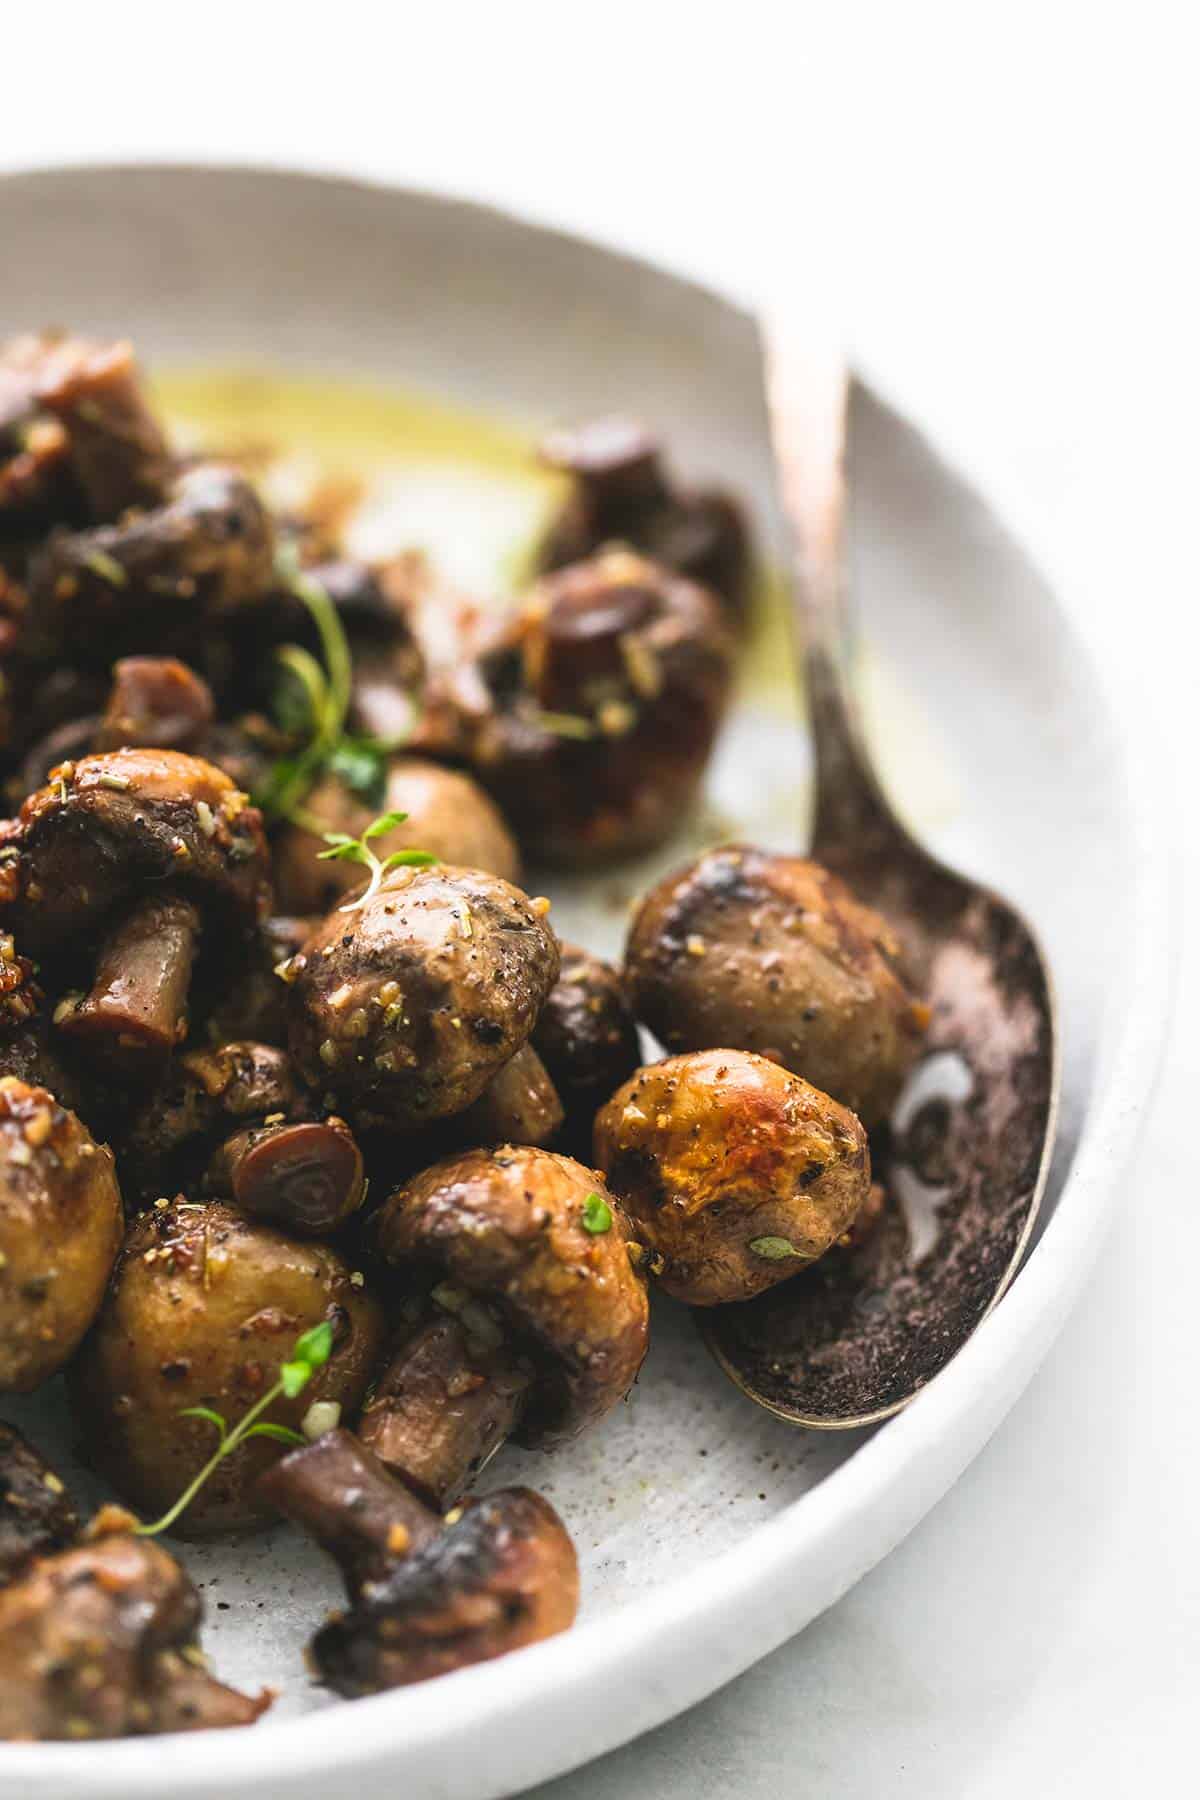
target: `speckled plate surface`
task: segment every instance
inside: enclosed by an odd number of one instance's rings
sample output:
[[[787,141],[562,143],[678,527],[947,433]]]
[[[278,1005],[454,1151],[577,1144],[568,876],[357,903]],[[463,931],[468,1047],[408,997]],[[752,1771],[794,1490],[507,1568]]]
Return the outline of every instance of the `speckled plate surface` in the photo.
[[[1166,993],[1165,878],[1128,722],[1055,597],[986,507],[877,399],[859,389],[853,403],[854,578],[864,647],[860,669],[874,738],[896,800],[940,853],[1013,897],[1048,949],[1063,1009],[1063,1123],[1039,1238],[1014,1287],[965,1350],[908,1411],[873,1433],[805,1434],[750,1406],[718,1375],[681,1308],[657,1305],[652,1353],[631,1403],[566,1453],[544,1460],[506,1451],[487,1474],[540,1486],[563,1512],[580,1546],[585,1591],[580,1623],[569,1636],[427,1686],[346,1705],[307,1686],[300,1647],[337,1590],[326,1565],[288,1532],[184,1552],[209,1605],[205,1641],[227,1680],[281,1685],[282,1701],[254,1731],[91,1746],[0,1746],[0,1796],[118,1800],[286,1794],[293,1800],[393,1791],[440,1800],[487,1800],[568,1768],[645,1730],[711,1691],[801,1627],[882,1557],[940,1497],[992,1431],[1043,1356],[1083,1279],[1115,1193],[1155,1064]],[[133,337],[152,367],[189,370],[163,391],[184,428],[212,438],[214,393],[232,369],[273,371],[239,390],[258,423],[282,420],[296,456],[363,464],[374,485],[359,522],[366,540],[424,542],[464,580],[504,577],[545,494],[525,472],[523,444],[548,421],[628,407],[659,424],[688,474],[719,474],[748,497],[767,555],[778,541],[753,323],[732,304],[645,265],[479,208],[360,184],[256,171],[148,169],[52,172],[0,181],[0,333],[50,321]],[[769,601],[701,811],[664,855],[597,883],[552,885],[558,927],[606,952],[620,945],[628,900],[657,870],[733,833],[785,847],[805,842],[808,752],[778,617]],[[58,1394],[6,1409],[71,1461]],[[328,399],[345,382],[370,383],[398,397],[366,415]]]

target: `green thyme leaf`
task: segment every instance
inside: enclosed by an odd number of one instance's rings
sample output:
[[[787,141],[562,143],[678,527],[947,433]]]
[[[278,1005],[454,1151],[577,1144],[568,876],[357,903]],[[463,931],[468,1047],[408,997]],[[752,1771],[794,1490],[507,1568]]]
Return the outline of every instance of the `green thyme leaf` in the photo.
[[[802,1257],[803,1253],[786,1238],[779,1236],[766,1235],[749,1240],[748,1247],[754,1254],[768,1260],[782,1260],[793,1257]]]
[[[124,567],[109,553],[99,548],[93,548],[85,553],[82,559],[85,566],[94,574],[114,587],[125,588],[128,584],[128,575]]]
[[[213,1409],[203,1406],[194,1406],[180,1410],[179,1416],[185,1418],[197,1418],[212,1424],[223,1437],[227,1434],[227,1426],[223,1415]]]
[[[364,843],[384,834],[406,821],[408,817],[407,811],[392,811],[381,815],[375,819],[366,827],[361,835]]]
[[[610,1207],[598,1192],[593,1191],[586,1196],[582,1210],[582,1222],[585,1230],[594,1235],[599,1235],[610,1231],[613,1221],[613,1215]]]
[[[300,1336],[295,1343],[293,1354],[296,1361],[307,1363],[314,1369],[324,1365],[328,1361],[333,1348],[334,1334],[332,1322],[326,1318]]]
[[[390,747],[381,740],[343,736],[329,758],[328,767],[349,790],[373,808],[381,803],[386,792],[387,766]]]
[[[251,1426],[243,1435],[243,1441],[257,1436],[267,1438],[291,1446],[302,1446],[308,1441],[302,1434],[290,1428],[271,1421],[260,1421]]]
[[[426,867],[436,864],[439,860],[433,853],[419,850],[400,850],[390,854],[382,864],[383,874],[398,866]]]

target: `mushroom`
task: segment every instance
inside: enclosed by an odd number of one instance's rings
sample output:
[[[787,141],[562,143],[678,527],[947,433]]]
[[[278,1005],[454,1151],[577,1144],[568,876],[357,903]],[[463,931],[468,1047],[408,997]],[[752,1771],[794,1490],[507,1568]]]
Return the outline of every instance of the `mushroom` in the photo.
[[[112,521],[131,508],[153,508],[164,502],[171,474],[171,458],[164,432],[149,410],[131,344],[126,341],[103,343],[48,334],[39,339],[24,339],[34,377],[31,394],[36,406],[55,418],[65,430],[70,464],[94,522]]]
[[[103,716],[89,748],[100,753],[130,746],[194,751],[200,749],[216,714],[214,700],[208,684],[187,665],[172,657],[133,656],[119,659],[113,667],[113,683]]]
[[[748,598],[750,554],[744,515],[732,496],[717,488],[686,489],[673,486],[662,467],[661,443],[644,425],[622,417],[601,417],[577,427],[550,433],[539,446],[542,463],[571,477],[571,493],[540,548],[540,566],[553,570],[585,558],[607,544],[621,542],[717,593],[736,617],[744,612]]]
[[[470,764],[501,806],[524,850],[538,859],[575,865],[648,849],[669,835],[689,806],[704,772],[730,688],[733,644],[717,603],[706,590],[627,550],[610,550],[544,579],[522,605],[504,641],[478,663],[480,709],[472,718],[462,702],[461,736]]]
[[[595,1112],[642,1062],[637,1023],[618,974],[610,965],[581,947],[562,941],[560,974],[541,1011],[531,1040],[551,1079],[573,1126],[586,1129],[589,1142]]]
[[[149,510],[126,513],[118,522],[78,532],[57,529],[30,562],[25,580],[29,601],[20,644],[27,655],[41,660],[67,653],[74,661],[109,661],[117,648],[143,652],[202,646],[215,627],[227,624],[268,595],[274,574],[274,531],[269,515],[248,481],[233,468],[200,462],[174,475],[165,501]]]
[[[847,1231],[868,1199],[871,1180],[866,1134],[855,1115],[796,1075],[763,1057],[738,1051],[712,1050],[674,1057],[642,1069],[614,1095],[595,1121],[595,1155],[612,1191],[619,1196],[650,1253],[650,1266],[663,1290],[696,1306],[746,1300],[815,1261]]]
[[[930,1013],[906,987],[898,942],[882,917],[857,901],[842,881],[814,862],[740,845],[711,850],[693,864],[669,876],[646,896],[630,926],[624,980],[638,1016],[671,1051],[725,1047],[759,1052],[781,1063],[850,1107],[869,1129],[886,1117],[917,1054]]]
[[[267,862],[260,815],[222,772],[200,759],[170,750],[131,749],[60,765],[47,786],[24,801],[13,841],[19,854],[0,871],[5,893],[25,942],[36,952],[60,952],[97,932],[103,934],[89,993],[60,1001],[54,1016],[59,1028],[105,1061],[115,1059],[139,1071],[154,1071],[186,1033],[186,1001],[203,908],[224,932],[248,937],[265,910]]]
[[[297,1235],[321,1237],[333,1234],[361,1205],[366,1191],[362,1154],[347,1124],[335,1116],[324,1119],[251,1126],[228,1137],[215,1153],[204,1178],[207,1193],[230,1196],[242,1213],[277,1225]]]
[[[396,868],[375,890],[331,913],[288,966],[291,1050],[298,1069],[313,1086],[329,1092],[353,1122],[399,1133],[464,1110],[525,1042],[558,972],[559,948],[540,907],[502,878],[450,865]]]
[[[110,1150],[96,1143],[83,1124],[47,1091],[12,1076],[0,1077],[0,1392],[29,1392],[51,1377],[68,1362],[99,1309],[121,1239],[123,1210]]]
[[[367,805],[335,773],[323,777],[304,799],[305,825],[286,824],[275,843],[273,861],[277,899],[285,912],[325,913],[359,884],[360,870],[350,862],[317,860],[325,845],[320,832],[341,832],[357,838],[378,813],[404,813],[406,819],[373,842],[381,861],[398,849],[420,849],[447,863],[487,871],[515,884],[520,878],[517,849],[494,802],[470,776],[418,758],[404,756],[388,760],[378,806]]]
[[[493,1077],[479,1097],[466,1110],[449,1121],[449,1128],[462,1144],[477,1146],[506,1143],[543,1146],[553,1141],[564,1122],[564,1108],[543,1061],[531,1043],[525,1043]]]
[[[180,1200],[153,1208],[132,1224],[87,1349],[71,1371],[70,1389],[75,1416],[93,1460],[127,1501],[157,1517],[185,1489],[213,1452],[212,1425],[181,1413],[199,1404],[235,1421],[271,1385],[297,1336],[328,1318],[336,1326],[333,1353],[298,1399],[279,1398],[264,1415],[269,1422],[297,1430],[312,1403],[327,1402],[350,1413],[358,1406],[382,1345],[383,1323],[378,1304],[357,1273],[329,1246],[288,1236],[218,1201],[196,1204]],[[259,1527],[266,1517],[252,1490],[257,1476],[280,1449],[273,1440],[255,1436],[222,1461],[173,1530],[194,1536]]]
[[[629,1390],[646,1355],[649,1311],[644,1284],[634,1269],[625,1217],[597,1175],[567,1157],[532,1147],[506,1146],[462,1153],[419,1174],[387,1199],[371,1220],[371,1237],[381,1258],[414,1279],[424,1271],[436,1306],[453,1315],[462,1328],[461,1338],[444,1337],[437,1349],[446,1412],[437,1435],[429,1435],[431,1354],[427,1334],[419,1332],[396,1350],[364,1414],[363,1435],[406,1480],[444,1505],[508,1435],[526,1448],[554,1448],[605,1416]],[[502,1385],[499,1394],[484,1396],[495,1371]],[[503,1348],[506,1355],[495,1364],[488,1359]]]
[[[569,1628],[578,1609],[579,1577],[575,1550],[563,1523],[547,1501],[526,1488],[505,1489],[457,1508],[444,1519],[415,1497],[350,1433],[338,1429],[287,1455],[259,1481],[259,1496],[306,1530],[336,1559],[344,1575],[352,1607],[316,1632],[310,1655],[322,1682],[345,1696],[359,1696],[413,1683],[494,1658]]]
[[[250,1724],[271,1704],[269,1690],[251,1699],[211,1677],[197,1641],[202,1609],[197,1591],[178,1562],[157,1543],[130,1534],[128,1516],[111,1507],[98,1516],[88,1542],[37,1560],[22,1578],[0,1593],[0,1740],[99,1739]]]
[[[43,1556],[72,1542],[79,1532],[79,1519],[63,1481],[15,1426],[0,1420],[0,1590],[6,1586],[36,1557]]]

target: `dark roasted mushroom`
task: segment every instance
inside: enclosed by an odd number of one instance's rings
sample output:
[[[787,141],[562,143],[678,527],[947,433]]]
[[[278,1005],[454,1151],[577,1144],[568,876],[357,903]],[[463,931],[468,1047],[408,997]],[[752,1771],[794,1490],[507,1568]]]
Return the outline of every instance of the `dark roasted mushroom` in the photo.
[[[428,1509],[348,1432],[338,1430],[290,1453],[259,1481],[260,1496],[315,1537],[341,1566],[352,1605],[317,1632],[310,1651],[316,1670],[327,1685],[351,1697],[424,1680],[494,1658],[569,1628],[578,1610],[579,1575],[575,1550],[560,1518],[544,1499],[525,1488],[505,1489],[456,1509],[445,1521]]]
[[[221,771],[205,761],[172,750],[122,750],[59,766],[48,785],[24,803],[13,840],[19,855],[0,872],[17,926],[32,949],[49,953],[103,932],[90,992],[56,1007],[55,1022],[74,1039],[141,1070],[157,1067],[186,1033],[186,1000],[202,911],[214,913],[225,931],[248,939],[266,906],[266,850],[260,815]]]
[[[37,1387],[66,1365],[96,1314],[121,1240],[122,1211],[111,1151],[96,1143],[77,1117],[45,1090],[8,1075],[0,1078],[0,1392],[25,1392]]]
[[[626,985],[639,1017],[671,1051],[725,1047],[754,1051],[780,1062],[847,1106],[870,1128],[886,1117],[919,1050],[929,1011],[906,988],[897,940],[881,916],[858,902],[840,880],[812,861],[738,846],[714,850],[661,882],[643,901],[630,929],[625,968]]]
[[[423,1333],[400,1346],[364,1415],[363,1433],[377,1450],[386,1443],[389,1465],[441,1503],[460,1488],[507,1434],[528,1448],[552,1448],[600,1419],[628,1392],[646,1355],[649,1312],[644,1285],[633,1269],[625,1218],[597,1175],[568,1158],[536,1148],[506,1146],[494,1151],[477,1150],[444,1161],[418,1175],[384,1202],[371,1222],[374,1244],[381,1257],[414,1278],[426,1270],[435,1304],[455,1317],[464,1331],[461,1343],[445,1342],[441,1366],[447,1417],[436,1443],[426,1435],[430,1358]],[[502,1349],[503,1404],[484,1409],[478,1377],[490,1380],[489,1356]],[[524,1386],[514,1381],[525,1360],[531,1370]],[[412,1369],[412,1413],[405,1365]]]
[[[100,753],[130,746],[195,751],[201,749],[216,710],[209,685],[185,664],[171,657],[132,656],[118,660],[113,669],[113,683],[104,712],[90,749]]]
[[[14,1426],[0,1420],[0,1589],[16,1578],[30,1561],[72,1543],[79,1532],[80,1521],[62,1479]]]
[[[164,433],[147,405],[131,344],[126,341],[100,344],[75,337],[32,339],[36,347],[34,399],[38,407],[55,417],[66,432],[69,460],[93,521],[111,522],[130,509],[160,506],[166,496],[171,473],[170,453]]]
[[[516,847],[493,801],[468,775],[407,755],[389,759],[378,805],[369,806],[332,774],[322,779],[304,798],[304,819],[325,831],[357,837],[379,812],[407,813],[405,821],[373,841],[381,861],[398,849],[423,849],[445,863],[481,870],[515,883],[519,880],[520,868]],[[325,845],[322,837],[300,825],[287,825],[278,836],[273,859],[277,900],[283,910],[300,914],[326,912],[360,883],[361,870],[350,862],[317,860]]]
[[[543,1062],[531,1043],[526,1044],[501,1068],[470,1107],[450,1121],[448,1127],[463,1145],[482,1146],[506,1143],[544,1146],[552,1142],[564,1123],[564,1111],[560,1098]]]
[[[523,849],[536,858],[572,864],[632,853],[653,846],[675,829],[698,789],[725,705],[732,671],[732,639],[709,592],[626,550],[601,553],[540,582],[520,609],[505,641],[479,663],[480,709],[474,717],[462,706],[461,730],[464,753],[501,806]]]
[[[290,1045],[297,1065],[309,1083],[331,1093],[353,1122],[393,1132],[411,1130],[465,1109],[528,1038],[540,1008],[558,973],[558,944],[535,903],[505,880],[478,871],[443,865],[397,868],[362,903],[332,912],[290,964]]]
[[[587,1129],[588,1143],[595,1112],[642,1062],[636,1019],[616,971],[608,964],[580,947],[563,941],[560,976],[545,1003],[534,1030],[532,1042],[554,1084],[572,1126]]]
[[[650,1268],[666,1292],[697,1306],[747,1299],[817,1260],[852,1225],[870,1190],[870,1164],[865,1132],[852,1112],[775,1063],[740,1051],[713,1050],[674,1057],[642,1069],[614,1095],[596,1119],[595,1159],[650,1252]]]
[[[342,1119],[332,1118],[251,1126],[233,1135],[220,1146],[209,1165],[205,1180],[207,1192],[230,1196],[242,1212],[302,1236],[322,1237],[333,1234],[361,1205],[366,1190],[362,1156],[354,1136]]]
[[[70,1383],[76,1418],[93,1459],[127,1501],[157,1516],[181,1493],[211,1455],[213,1431],[203,1420],[181,1417],[181,1409],[202,1404],[234,1421],[270,1387],[298,1335],[329,1318],[335,1325],[333,1355],[298,1399],[280,1398],[266,1413],[267,1420],[296,1429],[313,1402],[332,1402],[350,1412],[358,1406],[382,1344],[382,1322],[378,1305],[357,1275],[330,1246],[285,1235],[217,1201],[199,1205],[179,1201],[144,1213],[129,1232],[85,1357],[76,1362]],[[278,1443],[256,1436],[223,1461],[173,1530],[184,1536],[261,1526],[265,1518],[251,1491],[257,1475],[279,1451]]]
[[[748,601],[750,555],[743,512],[731,495],[718,488],[687,489],[673,486],[662,467],[660,441],[643,426],[629,419],[608,417],[547,435],[539,449],[543,463],[572,477],[572,492],[540,549],[541,567],[555,569],[583,559],[608,544],[624,543],[718,594],[736,617],[743,613]]]
[[[320,918],[275,916],[263,920],[245,946],[235,946],[235,953],[222,964],[216,982],[215,1003],[202,1024],[203,1035],[212,1043],[221,1044],[237,1039],[251,1039],[278,1046],[287,1044],[288,990],[278,971],[283,970],[321,923]]]
[[[92,1540],[37,1561],[24,1576],[0,1594],[0,1740],[99,1739],[250,1724],[271,1704],[269,1691],[252,1699],[218,1682],[209,1674],[196,1640],[202,1613],[200,1598],[183,1569],[162,1546],[128,1533],[129,1516],[111,1508],[99,1517]]]

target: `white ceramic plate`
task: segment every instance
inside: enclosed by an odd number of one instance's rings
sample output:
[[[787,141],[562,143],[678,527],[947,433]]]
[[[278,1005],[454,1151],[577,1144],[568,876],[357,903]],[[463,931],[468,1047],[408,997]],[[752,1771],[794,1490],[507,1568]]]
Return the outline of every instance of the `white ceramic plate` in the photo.
[[[986,508],[898,417],[861,389],[853,405],[854,564],[875,735],[898,802],[945,857],[986,879],[1025,908],[1048,950],[1061,997],[1065,1055],[1061,1133],[1039,1240],[1012,1290],[961,1355],[907,1412],[870,1434],[805,1435],[752,1408],[721,1380],[678,1310],[657,1307],[654,1349],[632,1405],[553,1461],[507,1453],[489,1474],[540,1485],[566,1513],[585,1571],[582,1619],[571,1635],[439,1682],[351,1704],[332,1704],[305,1688],[299,1648],[336,1589],[320,1559],[282,1531],[233,1547],[185,1551],[210,1603],[205,1640],[227,1680],[287,1680],[288,1696],[255,1730],[89,1746],[0,1746],[0,1795],[30,1800],[158,1800],[161,1795],[343,1800],[366,1791],[473,1800],[510,1793],[615,1746],[701,1698],[798,1630],[891,1549],[952,1483],[1022,1389],[1063,1319],[1093,1256],[1152,1077],[1164,1011],[1167,963],[1163,869],[1128,721],[1044,582]],[[414,388],[529,426],[625,406],[657,422],[688,473],[722,475],[752,501],[763,541],[775,541],[765,420],[753,324],[736,306],[653,268],[489,211],[393,190],[278,173],[143,168],[50,172],[0,182],[0,333],[54,320],[133,337],[150,363],[268,361],[309,375],[346,375]],[[785,844],[802,842],[807,755],[800,732],[749,691],[722,752],[712,791],[725,822]],[[20,1414],[59,1438],[52,1399]],[[568,883],[556,903],[568,919],[575,900]],[[610,907],[605,931],[611,946],[621,923]]]

